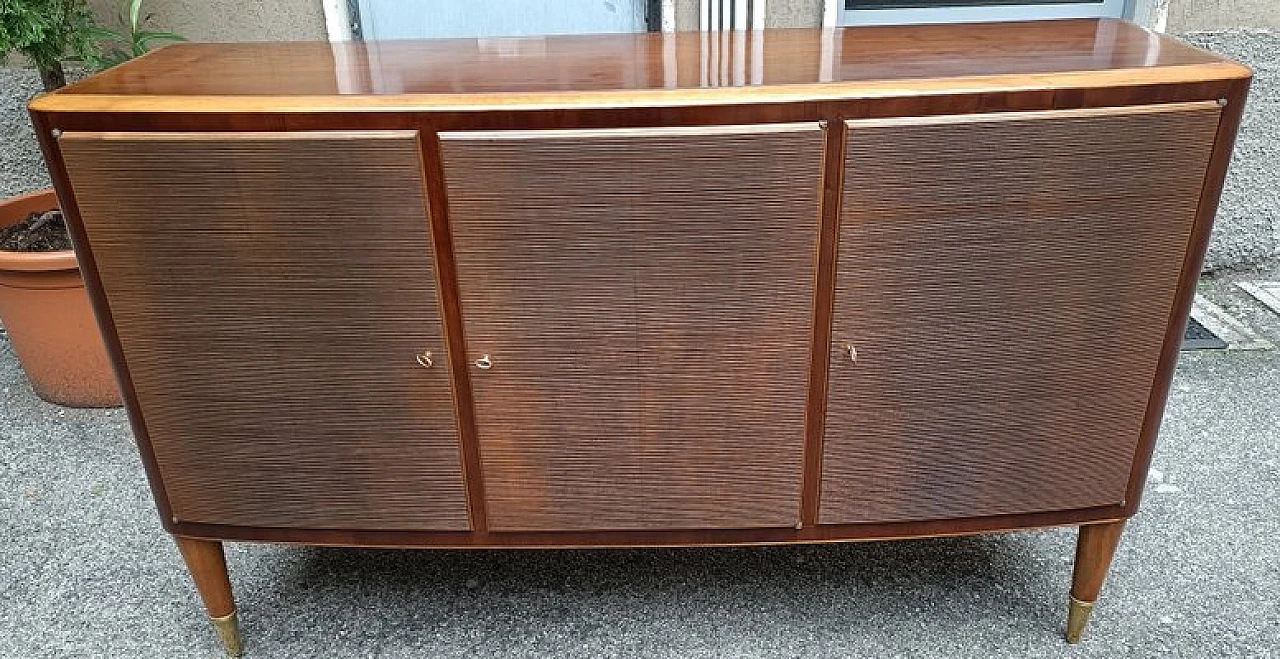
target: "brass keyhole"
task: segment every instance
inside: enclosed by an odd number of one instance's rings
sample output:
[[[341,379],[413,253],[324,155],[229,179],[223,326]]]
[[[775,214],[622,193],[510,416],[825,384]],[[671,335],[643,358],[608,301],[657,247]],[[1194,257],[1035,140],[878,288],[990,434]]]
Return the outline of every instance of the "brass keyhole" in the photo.
[[[492,368],[493,364],[488,354],[482,356],[474,362],[475,366],[483,370],[487,370]]]
[[[434,364],[431,351],[426,351],[415,356],[417,363],[424,368],[431,368]]]
[[[845,351],[849,357],[851,363],[856,363],[858,359],[858,354],[856,349],[854,345],[850,344],[846,344]]]

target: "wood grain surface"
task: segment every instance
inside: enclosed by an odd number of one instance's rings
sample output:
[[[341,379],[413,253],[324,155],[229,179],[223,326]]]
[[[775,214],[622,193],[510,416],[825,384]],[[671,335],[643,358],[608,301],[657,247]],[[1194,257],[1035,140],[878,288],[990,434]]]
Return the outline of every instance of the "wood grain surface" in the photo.
[[[1125,521],[1086,525],[1080,526],[1075,557],[1071,593],[1072,598],[1086,602],[1093,602],[1097,600],[1108,573],[1111,563],[1119,544],[1125,525]]]
[[[238,541],[284,543],[337,546],[439,548],[540,548],[737,546],[872,541],[1005,532],[1023,529],[1117,521],[1128,517],[1118,506],[1011,515],[872,524],[815,525],[798,528],[679,529],[563,531],[477,532],[379,530],[295,529],[179,523],[172,526],[172,532],[185,537]]]
[[[493,368],[470,370],[491,531],[778,527],[798,523],[823,134],[818,124],[657,130],[443,133],[440,142],[470,361],[488,355]]]
[[[1180,106],[850,122],[834,313],[820,517],[822,523],[894,522],[1122,505],[1220,115],[1216,102]],[[844,349],[856,347],[856,364]]]
[[[78,257],[129,406],[134,427],[166,530],[195,538],[355,545],[458,546],[458,547],[647,546],[829,541],[996,531],[1045,525],[1091,523],[1130,517],[1136,511],[1184,321],[1248,87],[1249,69],[1175,40],[1114,21],[1055,21],[1047,24],[838,29],[835,40],[818,30],[770,31],[744,38],[750,54],[761,45],[767,54],[762,81],[737,67],[746,60],[704,70],[701,59],[716,56],[714,42],[703,43],[696,35],[609,37],[608,45],[577,37],[545,41],[546,51],[527,48],[540,40],[507,41],[491,53],[473,42],[324,45],[179,46],[161,51],[114,70],[95,80],[40,98],[32,104],[32,118],[78,245]],[[360,442],[307,448],[348,466],[332,470],[329,466],[315,472],[331,474],[318,482],[308,475],[318,465],[303,460],[297,497],[281,496],[278,502],[252,475],[234,474],[221,492],[196,494],[198,506],[210,503],[209,496],[232,498],[230,490],[248,482],[245,492],[259,503],[244,506],[220,521],[170,514],[169,494],[201,490],[186,475],[176,488],[162,478],[161,460],[192,470],[206,469],[202,455],[179,456],[185,463],[172,463],[175,443],[169,431],[181,423],[174,411],[158,417],[162,431],[153,447],[149,404],[163,385],[179,390],[187,384],[173,379],[154,381],[158,358],[135,361],[139,332],[149,329],[144,316],[177,316],[179,304],[155,305],[147,297],[181,288],[157,275],[147,284],[122,293],[116,281],[138,282],[137,265],[126,261],[149,259],[162,242],[203,258],[198,244],[231,232],[226,215],[278,215],[305,227],[301,215],[314,220],[307,198],[328,199],[329,206],[349,207],[348,199],[398,219],[388,229],[386,238],[414,236],[399,224],[401,211],[420,204],[419,183],[373,173],[378,168],[356,150],[353,171],[346,170],[346,153],[303,156],[290,150],[269,174],[281,183],[259,181],[261,173],[232,181],[200,175],[168,181],[175,155],[171,149],[129,147],[130,156],[92,157],[115,165],[62,162],[63,145],[52,136],[86,131],[184,132],[183,139],[222,139],[208,131],[259,132],[255,139],[297,139],[275,131],[373,131],[399,136],[421,131],[422,162],[404,156],[408,171],[422,167],[430,180],[431,225],[441,273],[453,273],[446,197],[435,131],[535,131],[536,129],[632,129],[830,121],[832,134],[845,130],[845,119],[874,119],[848,122],[848,131],[874,137],[858,154],[850,150],[848,182],[863,181],[862,197],[886,196],[886,203],[899,203],[904,219],[892,224],[885,205],[872,205],[868,217],[878,218],[863,234],[849,232],[850,221],[859,216],[848,211],[838,217],[845,230],[840,245],[841,284],[836,302],[850,290],[848,272],[865,275],[857,310],[846,306],[844,320],[870,321],[892,350],[909,350],[891,342],[888,326],[899,321],[877,320],[858,309],[908,320],[909,337],[924,337],[919,360],[899,360],[871,381],[879,429],[905,390],[886,382],[921,383],[945,410],[999,403],[998,411],[1009,407],[1003,398],[984,398],[965,389],[972,382],[1000,384],[997,393],[1050,395],[1044,392],[1063,383],[1062,372],[1073,364],[1053,364],[1072,349],[1122,352],[1118,385],[1108,381],[1111,371],[1097,375],[1098,386],[1068,381],[1062,395],[1089,409],[1059,412],[1023,406],[1021,416],[1004,425],[994,424],[990,415],[959,414],[958,433],[925,438],[919,430],[937,431],[936,419],[948,420],[927,398],[922,410],[908,409],[900,426],[916,449],[923,440],[944,452],[862,452],[867,435],[844,435],[845,470],[866,470],[868,461],[886,455],[888,470],[869,472],[874,491],[846,495],[870,499],[871,507],[839,517],[850,522],[801,527],[685,527],[706,522],[707,512],[645,525],[610,514],[594,522],[588,508],[574,511],[573,519],[536,520],[530,530],[492,531],[484,523],[484,488],[480,478],[469,479],[473,531],[466,530],[466,508],[459,494],[431,494],[414,487],[411,495],[386,480],[406,476],[406,482],[435,467],[407,464],[394,453],[367,458],[355,452],[335,456]],[[1131,135],[1129,123],[1107,129],[1110,120],[1082,113],[1074,120],[1049,114],[978,117],[974,113],[1073,109],[1228,99],[1198,200],[1176,195],[1171,186],[1194,186],[1194,144],[1205,141],[1201,123],[1151,115],[1148,120],[1161,125],[1158,130],[1144,123]],[[849,398],[839,398],[838,379],[848,375],[840,350],[856,326],[834,319],[835,332],[814,338],[824,322],[823,300],[833,296],[832,275],[824,268],[811,292],[818,304],[800,314],[818,323],[807,331],[821,368],[813,367],[810,378],[829,367],[834,408]],[[1111,331],[1135,318],[1161,325],[1163,350],[1147,401],[1140,442],[1128,454],[1108,442],[1129,443],[1132,386],[1140,384],[1129,368],[1141,370],[1144,358],[1134,355],[1151,349],[1144,329],[1133,335]],[[1094,232],[1100,250],[1086,260],[1095,267],[1085,281],[1069,278],[1062,288],[1033,278],[1026,271],[1064,266],[1052,257],[1049,247],[1032,242],[1026,254],[1013,249],[1023,228],[1045,229],[1044,239],[1067,249],[1083,249],[1084,233]],[[457,409],[467,468],[481,474],[469,380],[497,374],[505,362],[496,360],[493,370],[447,373],[459,395],[448,401],[447,383],[431,385],[431,398],[443,392],[439,410]],[[410,497],[457,501],[456,513],[431,514],[431,518],[452,520],[447,527],[366,514],[359,506],[380,507],[383,499],[407,511],[421,509]],[[458,304],[451,275],[440,294],[449,318],[445,333],[461,365],[467,344],[461,316],[471,309]],[[334,386],[317,372],[314,378],[297,378],[304,392],[327,391],[363,379],[408,388],[400,376],[389,379],[360,369],[367,364],[335,360],[351,371]],[[1154,321],[1156,304],[1135,291],[1163,292],[1153,270],[1177,259],[1178,293],[1158,321]],[[822,448],[821,434],[842,411],[835,410],[830,418],[813,414],[828,402],[819,381],[809,388],[809,448]],[[982,278],[974,265],[988,258],[996,280],[1009,282],[1013,295],[978,295],[963,285]],[[873,267],[902,265],[916,269],[901,278],[888,278],[890,304],[882,304],[868,289]],[[1026,483],[1028,469],[1078,470],[1089,482],[1064,484],[1053,479],[1036,480],[1014,496],[1010,483]],[[429,324],[413,323],[420,336],[441,340],[433,291],[416,289],[398,297],[401,304],[423,294],[430,312],[423,312]],[[1031,152],[1046,146],[1078,143],[1087,164],[1057,169],[1051,157]],[[79,195],[97,218],[104,211],[115,214],[111,229],[121,238],[101,240],[80,220]],[[389,271],[429,273],[433,263],[408,265],[431,247],[415,244],[399,252]],[[222,359],[235,349],[262,364],[278,359],[209,340],[217,331],[190,340]],[[831,503],[834,490],[805,489],[804,520],[810,524],[817,520],[818,505]],[[885,252],[849,270],[850,246],[864,238]],[[867,522],[865,511],[889,503],[915,511],[888,521]],[[977,432],[1030,440],[1019,445],[997,442],[989,454],[973,448]],[[517,163],[500,168],[507,176],[554,180],[555,185],[567,185],[554,170],[520,171]],[[1198,204],[1196,225],[1171,257],[1182,213]],[[67,170],[95,166],[99,181],[89,188],[72,187]],[[444,489],[459,488],[456,457],[429,482]],[[303,498],[324,507],[338,502],[344,526],[330,526]],[[955,328],[936,322],[930,306],[960,309],[963,322]],[[1094,429],[1119,429],[1112,437],[1068,432],[1062,428],[1085,417]],[[975,193],[1015,201],[994,211],[977,211]],[[233,455],[252,453],[262,439],[232,434]],[[1048,338],[1031,314],[1040,313],[1046,324],[1066,321],[1067,336]],[[1031,357],[1053,367],[1034,370],[1027,366],[998,367],[997,359]],[[273,428],[288,424],[306,430],[314,419],[256,417]],[[191,187],[210,186],[185,207],[154,190],[191,196]],[[600,197],[628,212],[614,185],[595,187]],[[1141,239],[1155,248],[1149,252],[1122,253],[1123,239]],[[1114,495],[1120,460],[1129,463],[1128,491]],[[822,452],[806,454],[806,478],[822,473]],[[246,188],[250,203],[231,208],[225,191]],[[823,258],[834,257],[833,220],[820,248]],[[157,214],[200,220],[157,228]],[[741,397],[752,395],[754,372],[729,393]],[[388,335],[369,334],[385,346],[403,327],[377,326]],[[385,425],[381,409],[359,420],[362,427]],[[947,479],[977,478],[948,497],[937,496],[955,483]],[[358,502],[353,484],[365,478],[376,485]],[[196,267],[180,258],[165,263],[173,272],[192,272]],[[1120,305],[1116,319],[1098,321],[1103,315],[1094,305]],[[1100,323],[1097,335],[1120,336],[1118,347],[1082,328],[1087,323]],[[1099,373],[1091,351],[1078,358],[1086,373]],[[995,335],[1012,347],[967,339],[970,334]],[[106,181],[119,173],[134,187],[120,192]],[[931,168],[907,158],[923,153],[944,163]],[[1057,341],[1039,352],[1017,337]],[[820,185],[839,198],[845,180],[827,180]],[[1049,290],[1053,302],[1036,306],[1031,290]],[[317,245],[333,238],[330,228],[306,235]],[[409,445],[407,429],[389,425],[394,440]],[[198,300],[209,287],[204,283],[180,290]],[[119,198],[138,195],[141,181],[152,198],[126,203]],[[838,144],[827,144],[828,174],[846,165],[830,162]],[[980,321],[987,306],[1012,319]],[[187,408],[200,414],[222,414],[201,408],[197,393]],[[753,485],[763,485],[768,475],[746,484],[734,483],[733,495]],[[921,490],[910,490],[899,482],[920,475]],[[878,349],[857,340],[863,362]],[[613,221],[613,212],[592,208],[600,223]],[[127,295],[135,305],[114,309],[116,295]],[[261,435],[298,449],[304,442],[282,440],[283,435]],[[647,501],[637,500],[627,515],[640,517]],[[701,466],[663,463],[693,475]],[[1000,137],[1005,127],[1043,122]],[[895,173],[915,175],[881,189]],[[1132,268],[1119,268],[1111,258],[1132,258]],[[285,307],[301,327],[304,310]],[[267,365],[244,382],[263,382]],[[293,375],[275,375],[277,381],[294,388]],[[1060,200],[1078,194],[1080,211]],[[303,338],[313,338],[314,320],[301,329]],[[973,244],[960,239],[960,231],[975,230]],[[917,287],[909,301],[892,292]],[[478,195],[498,178],[474,183]],[[392,472],[374,469],[374,463],[392,461]],[[1186,144],[1174,144],[1176,134],[1192,135]],[[207,208],[224,218],[209,224]],[[953,476],[939,478],[939,470],[955,467]],[[1141,182],[1159,178],[1167,183],[1144,187]],[[245,306],[246,314],[266,312],[261,307]],[[235,327],[229,311],[218,321]],[[1082,227],[1081,235],[1064,233],[1072,225]],[[235,165],[225,160],[216,164],[224,172]],[[198,302],[182,302],[183,309],[200,308]],[[276,460],[270,469],[293,470]],[[1034,510],[1003,515],[992,510]],[[401,308],[388,317],[409,318]],[[419,227],[426,212],[414,209]],[[263,152],[243,162],[263,162]],[[122,248],[124,242],[137,242],[142,248]],[[974,163],[988,155],[992,160],[980,167]],[[963,124],[991,125],[968,131]],[[224,481],[222,473],[200,477]],[[75,150],[75,136],[62,140]],[[631,52],[619,44],[634,39]],[[374,410],[368,399],[353,401]],[[1114,144],[1118,160],[1106,156]],[[222,269],[234,269],[227,261],[217,262]],[[1149,188],[1154,203],[1142,201]],[[177,354],[166,356],[179,369]],[[938,175],[937,188],[925,179]],[[947,115],[966,115],[961,119],[940,119]],[[140,163],[161,162],[147,170]],[[374,355],[384,365],[393,359]],[[453,427],[452,417],[438,427]]]
[[[1156,32],[1109,18],[1053,21],[815,29],[773,29],[714,38],[696,32],[378,42],[308,43],[175,44],[36,100],[33,106],[42,111],[199,112],[254,112],[440,110],[675,107],[690,105],[785,102],[979,92],[1132,86],[1247,77],[1249,69]]]
[[[468,527],[458,443],[423,194],[419,144],[414,131],[339,133],[66,133],[58,142],[101,282],[175,522],[324,529],[365,528],[462,530]],[[423,369],[414,356],[432,350],[435,366]]]
[[[175,541],[185,562],[210,617],[221,618],[236,612],[236,607],[227,569],[223,547],[220,542],[174,536]]]

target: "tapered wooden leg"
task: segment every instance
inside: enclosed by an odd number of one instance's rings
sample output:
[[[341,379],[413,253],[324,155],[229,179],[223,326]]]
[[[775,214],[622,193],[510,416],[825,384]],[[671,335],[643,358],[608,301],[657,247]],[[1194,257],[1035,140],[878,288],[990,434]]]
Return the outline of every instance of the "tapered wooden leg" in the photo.
[[[1125,525],[1123,521],[1080,526],[1075,561],[1066,634],[1068,644],[1080,642],[1106,577]]]
[[[176,542],[227,654],[239,657],[242,653],[242,644],[239,632],[235,606],[221,542],[186,538],[175,536]]]

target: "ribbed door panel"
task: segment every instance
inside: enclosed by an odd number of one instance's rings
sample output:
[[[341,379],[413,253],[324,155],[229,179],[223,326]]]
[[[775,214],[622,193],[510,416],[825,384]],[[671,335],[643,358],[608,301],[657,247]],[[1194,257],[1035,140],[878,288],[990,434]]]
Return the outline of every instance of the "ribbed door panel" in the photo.
[[[821,523],[880,522],[965,517],[1101,506],[1122,503],[1218,121],[1219,107],[1211,103],[1178,106],[897,120],[850,121],[839,247],[820,512]],[[856,347],[856,364],[845,349]]]
[[[267,527],[378,529],[467,529],[468,521],[422,183],[418,140],[415,132],[132,134],[66,133],[61,148],[174,514],[180,521]],[[433,369],[419,367],[414,355],[430,350],[436,359]]]
[[[490,355],[491,370],[471,369],[490,528],[499,530],[793,527],[798,518],[823,132],[816,124],[767,127],[441,134],[442,154],[470,360]]]

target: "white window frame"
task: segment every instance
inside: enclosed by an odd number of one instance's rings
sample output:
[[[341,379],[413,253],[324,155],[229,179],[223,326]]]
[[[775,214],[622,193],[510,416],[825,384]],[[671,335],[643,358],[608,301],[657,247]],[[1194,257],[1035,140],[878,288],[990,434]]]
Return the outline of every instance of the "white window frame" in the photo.
[[[827,14],[837,13],[838,26],[981,22],[1106,17],[1129,18],[1133,16],[1134,0],[1104,0],[1100,2],[1068,2],[1053,4],[1038,4],[887,9],[846,10],[844,0],[827,0]]]

